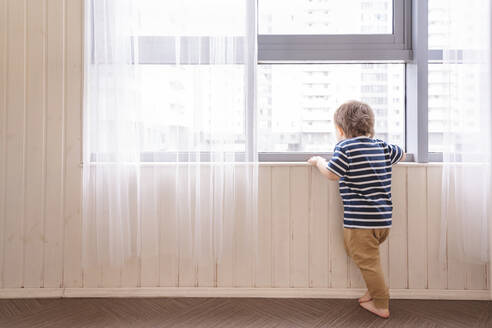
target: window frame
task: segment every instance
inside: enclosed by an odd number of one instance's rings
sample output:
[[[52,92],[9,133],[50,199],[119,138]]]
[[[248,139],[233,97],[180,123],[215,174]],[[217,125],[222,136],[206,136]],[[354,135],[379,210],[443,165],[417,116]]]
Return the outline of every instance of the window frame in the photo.
[[[343,62],[372,62],[389,63],[394,62],[405,63],[405,149],[407,156],[405,161],[414,162],[442,161],[442,154],[436,153],[428,154],[428,137],[427,108],[428,89],[427,78],[427,33],[428,26],[427,15],[427,0],[393,0],[393,34],[362,34],[316,35],[258,34],[258,65],[265,64]],[[332,156],[332,152],[259,152],[259,162],[298,162],[307,160],[308,156],[317,155],[327,158]]]
[[[411,36],[411,29],[412,9],[410,0],[393,0],[393,34],[333,34],[329,35],[315,34],[311,35],[307,34],[258,34],[258,64],[270,63],[303,62],[350,61],[407,61],[412,59]]]

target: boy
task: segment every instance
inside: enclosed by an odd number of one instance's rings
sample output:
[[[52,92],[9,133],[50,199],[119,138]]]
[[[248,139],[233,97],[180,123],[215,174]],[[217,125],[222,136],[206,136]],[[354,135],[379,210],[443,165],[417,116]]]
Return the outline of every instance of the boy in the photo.
[[[347,252],[360,269],[367,286],[368,290],[359,300],[361,306],[367,310],[383,318],[389,318],[389,292],[385,283],[379,257],[379,245],[387,238],[392,222],[391,180],[392,166],[406,157],[400,146],[386,144],[383,140],[374,139],[374,115],[372,110],[367,104],[356,101],[351,101],[339,106],[334,115],[335,129],[338,142],[335,147],[332,159],[327,163],[325,159],[318,156],[311,157],[308,162],[318,168],[322,174],[332,180],[338,180],[340,193],[343,201],[344,211],[344,245]]]

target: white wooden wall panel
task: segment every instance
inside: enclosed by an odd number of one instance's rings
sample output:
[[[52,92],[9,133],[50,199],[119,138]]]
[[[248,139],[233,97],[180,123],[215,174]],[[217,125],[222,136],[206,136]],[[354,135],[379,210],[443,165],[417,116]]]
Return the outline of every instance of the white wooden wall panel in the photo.
[[[246,187],[249,182],[250,168],[243,165],[236,166],[235,187],[235,205],[234,226],[234,250],[233,283],[234,287],[254,287],[254,267],[255,261],[254,257],[255,253],[253,245],[253,238],[252,223],[253,217],[248,217],[246,205],[248,196]]]
[[[329,198],[328,219],[329,223],[328,227],[329,231],[328,236],[322,236],[329,240],[329,249],[328,256],[330,283],[326,286],[333,288],[346,288],[350,287],[349,264],[350,263],[344,247],[343,234],[343,208],[340,195],[338,189],[338,183],[333,181],[329,181],[327,182],[329,189]]]
[[[306,167],[290,167],[290,216],[291,220],[290,225],[290,287],[308,287],[309,279],[309,232],[308,228],[309,210],[309,175],[312,168]]]
[[[141,226],[142,236],[146,237],[141,239],[141,287],[155,287],[159,285],[159,224],[158,209],[159,197],[156,183],[141,183],[140,188],[141,212]],[[141,177],[142,181],[156,181],[158,172],[156,168],[150,167],[146,167],[141,170]]]
[[[393,216],[392,223],[392,227],[388,238],[389,258],[390,267],[389,274],[389,284],[390,288],[399,288],[401,289],[408,288],[408,267],[407,228],[407,172],[406,168],[397,168],[393,170],[392,181]]]
[[[0,1],[0,288],[41,287],[63,288],[120,287],[134,288],[145,287],[227,287],[288,288],[302,290],[343,289],[364,287],[364,283],[357,269],[346,255],[343,245],[342,208],[337,184],[322,177],[317,170],[301,164],[262,164],[259,168],[259,206],[257,223],[248,215],[242,186],[248,183],[245,165],[226,167],[226,178],[236,182],[223,192],[214,183],[222,178],[211,166],[176,167],[168,165],[142,168],[142,184],[131,180],[127,195],[130,200],[140,195],[146,203],[141,209],[131,208],[132,217],[141,216],[141,235],[132,241],[134,248],[141,246],[142,254],[132,256],[119,268],[93,260],[84,268],[82,264],[81,169],[81,128],[83,72],[83,0]],[[486,265],[464,264],[458,257],[456,218],[450,215],[447,230],[447,258],[440,263],[441,213],[441,167],[437,165],[406,165],[395,166],[393,182],[394,218],[389,240],[381,246],[381,261],[390,287],[396,289],[425,290],[442,294],[443,290],[483,290],[489,288]],[[179,199],[196,199],[195,181],[199,181],[200,198],[195,208],[190,208]],[[155,179],[161,183],[155,188],[144,179]],[[103,207],[99,213],[92,212],[93,219],[106,215]],[[95,245],[95,232],[89,231],[88,240]],[[93,198],[92,203],[107,201]]]
[[[24,243],[25,247],[23,263],[24,270],[23,285],[27,287],[43,287],[43,239],[44,231],[45,159],[45,113],[46,109],[45,90],[45,58],[46,8],[44,0],[27,0],[26,17],[27,24],[26,47],[26,130],[26,146],[25,163],[26,179],[25,202]]]
[[[328,183],[328,179],[323,179],[318,170],[310,168],[310,203],[309,222],[308,221],[309,230],[309,287],[317,288],[328,286],[329,282],[329,243],[331,236],[326,234],[332,221],[329,221],[329,213],[330,203]]]
[[[307,222],[309,218],[309,167],[291,167],[290,170],[290,231],[290,287],[308,287],[309,283],[309,242],[309,231]]]
[[[447,273],[448,289],[465,289],[466,285],[466,265],[460,262],[458,257],[460,252],[460,248],[458,236],[459,232],[456,215],[457,211],[453,209],[453,203],[449,204],[451,208],[447,220]],[[454,190],[453,181],[451,178],[450,183],[450,199],[454,199]]]
[[[159,286],[168,287],[178,287],[179,258],[178,229],[177,203],[176,192],[176,167],[172,166],[169,170],[166,170],[160,173],[159,186],[159,200],[158,204],[159,208],[159,245]],[[135,260],[131,261],[135,265],[139,263]]]
[[[7,89],[6,95],[7,117],[6,121],[7,125],[6,151],[4,155],[6,159],[6,192],[4,209],[5,213],[4,232],[4,242],[3,287],[21,287],[23,283],[23,268],[24,248],[23,237],[25,209],[24,207],[25,195],[25,150],[26,122],[25,118],[26,112],[26,82],[25,77],[26,71],[25,67],[26,53],[26,10],[24,1],[9,0],[7,4]]]
[[[95,230],[96,222],[100,219],[102,215],[100,211],[96,211],[96,203],[102,202],[102,199],[96,199],[95,194],[89,200],[88,206],[91,220],[87,225],[87,235],[85,241],[87,243],[86,252],[87,263],[83,273],[83,288],[98,287],[100,286],[101,268],[97,260],[97,238]],[[93,170],[89,179],[91,190],[96,187],[96,176],[100,172]],[[58,259],[61,263],[61,258]]]
[[[428,287],[427,276],[427,188],[426,167],[411,167],[407,169],[407,217],[408,255],[408,287],[412,289]]]
[[[45,205],[44,254],[44,287],[62,287],[63,232],[64,228],[63,219],[64,154],[64,81],[65,74],[64,55],[64,0],[47,0],[46,5],[46,83],[45,87],[46,95],[46,146]]]
[[[258,224],[257,239],[258,239],[256,256],[255,279],[255,287],[268,287],[272,285],[272,262],[270,261],[272,252],[271,236],[272,234],[272,180],[271,166],[259,166],[258,183]]]
[[[217,231],[222,235],[221,239],[222,241],[217,258],[217,286],[222,287],[233,286],[233,272],[235,247],[234,238],[234,220],[229,219],[234,217],[235,209],[235,196],[233,184],[227,183],[225,186],[224,193],[222,196],[223,215],[221,218],[220,227]],[[230,179],[234,179],[235,173],[235,166],[224,168],[224,179],[231,181]]]
[[[1,0],[0,3],[0,81],[0,288],[3,288],[3,279],[4,249],[5,229],[5,214],[6,178],[6,158],[7,152],[6,148],[7,136],[7,82],[8,76],[7,65],[8,49],[7,45],[8,25],[7,0]]]
[[[428,194],[427,201],[427,249],[428,271],[428,289],[447,289],[447,260],[445,257],[441,257],[440,246],[443,235],[441,231],[441,202],[442,180],[442,168],[436,166],[427,168],[427,190]]]
[[[136,251],[140,244],[140,239],[136,236],[132,236],[132,248],[134,252],[131,257],[127,259],[121,269],[121,287],[135,287],[140,286],[140,273],[141,261],[139,255],[138,257]],[[136,177],[134,177],[129,181],[128,192],[128,200],[135,199],[138,197],[137,181]],[[135,203],[129,201],[130,211],[130,217],[135,218],[139,215],[138,210]],[[139,221],[135,219],[130,221],[132,231],[135,231],[139,229]],[[163,199],[161,204],[167,205],[167,202]],[[161,275],[165,273],[165,270],[160,270]],[[175,249],[175,256],[178,257],[177,252]],[[177,228],[173,232],[177,234]],[[161,250],[166,251],[165,246]],[[169,211],[170,214],[174,212]],[[175,269],[177,273],[177,268],[175,268]]]
[[[213,195],[213,171],[211,166],[207,165],[200,168],[199,184],[196,189],[199,189],[199,200],[196,212],[196,219],[195,232],[198,241],[196,258],[198,263],[197,273],[198,275],[197,284],[201,287],[213,287],[215,280],[215,257],[213,243],[213,207],[212,203]]]
[[[184,203],[178,202],[179,246],[179,286],[188,287],[196,287],[196,269],[194,253],[195,249],[193,234],[194,232],[194,218],[195,208],[189,207],[188,204],[192,204],[195,197],[195,192],[194,187],[196,176],[194,167],[179,167],[177,171],[178,187],[177,195],[178,199],[185,199]],[[233,204],[234,202],[232,198],[229,202]]]
[[[290,237],[290,168],[285,166],[272,167],[272,248],[273,276],[272,287],[289,287],[290,277],[290,245],[289,241]]]
[[[80,165],[81,161],[81,145],[82,135],[81,124],[83,72],[83,0],[66,0],[65,5],[65,17],[64,21],[65,29],[65,81],[64,94],[65,106],[64,129],[65,133],[64,150],[65,159],[64,168],[64,199],[63,203],[64,233],[63,281],[65,287],[82,287],[82,269],[81,264],[82,244],[81,233],[82,227],[81,208],[82,174]]]

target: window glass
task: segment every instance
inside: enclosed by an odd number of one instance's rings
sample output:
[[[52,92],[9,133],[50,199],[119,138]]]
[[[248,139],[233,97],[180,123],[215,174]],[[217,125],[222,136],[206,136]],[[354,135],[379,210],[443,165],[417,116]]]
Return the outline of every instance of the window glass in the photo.
[[[168,1],[144,0],[138,0],[138,7],[141,18],[139,24],[139,34],[150,36],[223,36],[226,30],[228,36],[234,35],[241,36],[245,34],[246,21],[244,18],[244,13],[246,9],[244,0],[210,0],[204,1],[190,0]]]
[[[333,115],[337,107],[347,101],[355,99],[368,103],[374,111],[376,119],[375,127],[376,137],[404,147],[404,64],[291,64],[287,65],[259,65],[258,72],[258,148],[260,152],[293,152],[297,151],[314,152],[331,152],[336,142],[334,131]]]
[[[477,9],[472,6],[459,5],[459,3],[445,0],[428,0],[428,43],[429,49],[428,82],[428,128],[429,152],[436,152],[449,151],[453,145],[447,144],[445,140],[453,137],[452,131],[463,130],[471,136],[478,131],[480,124],[480,101],[476,92],[479,88],[481,70],[478,64],[470,61],[470,57],[473,53],[473,46],[476,42],[475,22],[471,20],[455,22],[454,26],[452,17],[472,17],[468,10],[472,12]],[[460,115],[452,110],[460,100],[468,108],[466,118]],[[468,56],[468,60],[462,61],[465,55]]]
[[[146,151],[166,152],[199,150],[206,151],[219,148],[216,142],[221,142],[220,150],[238,152],[245,151],[245,134],[244,119],[245,115],[244,90],[244,67],[240,65],[185,65],[177,67],[172,65],[142,65],[140,69],[140,87],[142,108],[141,119],[143,139],[145,143],[142,148]],[[227,125],[213,120],[228,120]],[[224,139],[228,141],[223,144]]]
[[[258,4],[259,18],[259,34],[393,34],[393,0],[345,0],[341,1],[327,0],[288,0],[284,1],[272,0],[260,0]]]

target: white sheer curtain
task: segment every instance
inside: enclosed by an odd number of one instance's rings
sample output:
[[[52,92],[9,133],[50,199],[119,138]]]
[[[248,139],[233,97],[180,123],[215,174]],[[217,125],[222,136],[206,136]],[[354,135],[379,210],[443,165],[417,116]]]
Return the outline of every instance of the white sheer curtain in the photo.
[[[450,95],[445,113],[442,198],[442,204],[443,242],[454,243],[459,252],[455,254],[462,261],[468,263],[485,263],[489,260],[488,253],[488,225],[490,213],[490,181],[491,137],[491,35],[490,0],[473,0],[469,1],[442,1],[449,22],[448,29],[442,32],[447,35],[443,53],[443,64],[446,70]],[[447,249],[443,243],[442,250]]]
[[[130,257],[139,256],[142,241],[158,229],[172,241],[190,235],[189,245],[181,246],[191,251],[195,262],[203,248],[212,247],[219,263],[223,246],[223,223],[234,224],[234,217],[240,209],[248,220],[243,233],[250,235],[251,251],[255,250],[254,240],[257,211],[257,157],[251,125],[255,110],[252,94],[255,83],[255,2],[246,0],[170,1],[148,0],[86,0],[84,141],[83,146],[83,258],[85,266],[107,264],[120,266]]]

